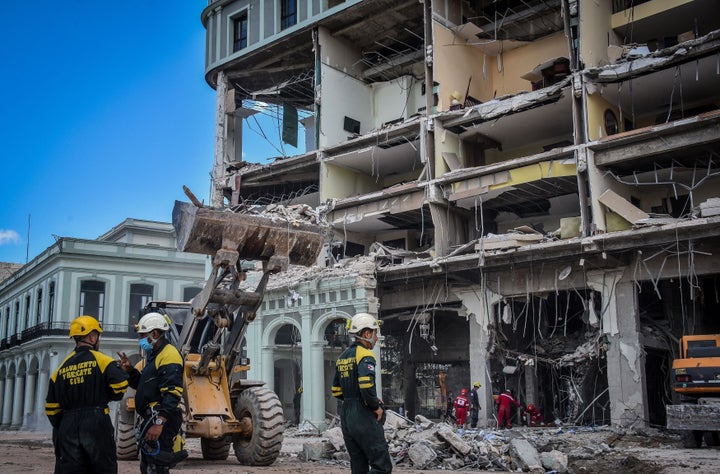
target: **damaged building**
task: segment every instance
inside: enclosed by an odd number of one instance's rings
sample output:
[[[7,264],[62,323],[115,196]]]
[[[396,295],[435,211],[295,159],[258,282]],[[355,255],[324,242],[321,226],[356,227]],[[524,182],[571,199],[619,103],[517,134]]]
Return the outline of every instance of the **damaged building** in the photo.
[[[382,394],[388,407],[440,418],[449,395],[480,380],[481,424],[493,425],[493,396],[510,387],[522,402],[538,405],[547,419],[579,424],[664,425],[664,406],[673,400],[667,374],[681,335],[720,332],[719,232],[720,226],[720,3],[710,0],[410,0],[320,1],[212,0],[201,14],[207,33],[205,80],[218,92],[212,204],[237,210],[304,209],[329,225],[327,248],[313,269],[275,276],[256,322],[249,328],[246,349],[253,362],[252,376],[267,381],[283,401],[287,415],[320,426],[337,409],[329,389],[335,359],[348,341],[344,322],[357,311],[369,311],[382,319],[383,347],[379,352]],[[301,155],[275,157],[265,166],[244,161],[243,145],[257,130],[256,114],[272,114],[279,122],[272,134],[297,147],[302,126],[306,141]],[[299,386],[304,389],[298,414],[291,401]]]

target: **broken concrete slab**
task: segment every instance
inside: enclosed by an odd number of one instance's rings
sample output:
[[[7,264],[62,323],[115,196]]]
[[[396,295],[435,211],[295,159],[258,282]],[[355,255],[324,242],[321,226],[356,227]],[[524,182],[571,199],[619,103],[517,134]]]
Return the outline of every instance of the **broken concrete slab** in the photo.
[[[629,202],[624,198],[608,188],[597,200],[632,224],[634,224],[642,219],[647,219],[649,215]]]
[[[412,426],[412,422],[407,418],[398,414],[398,413],[392,410],[386,410],[385,412],[387,416],[385,423],[385,428],[401,429],[408,428]]]
[[[544,468],[549,471],[554,471],[560,474],[566,473],[568,470],[568,455],[562,452],[554,449],[548,452],[543,452],[539,454],[540,460]]]
[[[345,444],[343,436],[341,427],[334,427],[324,432],[323,435],[333,446],[335,450],[339,451],[345,449]]]
[[[510,453],[517,465],[524,471],[532,471],[545,472],[542,465],[539,454],[536,448],[531,445],[526,439],[518,438],[510,440]]]
[[[410,446],[408,450],[408,455],[413,465],[421,469],[425,468],[438,457],[430,445],[424,442],[419,442]]]
[[[333,456],[334,449],[332,444],[328,442],[312,442],[308,443],[304,443],[301,458],[307,461],[325,459],[331,459]]]
[[[449,425],[445,424],[441,424],[437,432],[437,437],[447,442],[455,451],[464,456],[468,454],[471,450],[470,445],[463,440]]]

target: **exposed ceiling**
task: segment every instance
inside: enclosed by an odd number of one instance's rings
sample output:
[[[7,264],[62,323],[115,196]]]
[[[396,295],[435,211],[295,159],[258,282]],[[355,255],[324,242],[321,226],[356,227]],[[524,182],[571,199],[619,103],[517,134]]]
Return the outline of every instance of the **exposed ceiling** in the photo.
[[[658,118],[657,123],[664,123],[668,117],[673,119],[684,110],[688,110],[700,104],[706,104],[720,101],[720,74],[718,74],[718,57],[717,53],[688,62],[623,81],[602,84],[599,89],[603,97],[611,103],[619,105],[624,118],[632,121],[649,116]],[[621,63],[618,68],[624,67]]]
[[[327,162],[371,176],[385,177],[397,174],[405,174],[415,170],[420,171],[422,167],[419,150],[419,139],[415,136],[412,142],[404,137],[397,137],[403,141],[398,141],[396,145],[391,147],[371,146],[351,151],[341,155],[337,155],[325,161]]]
[[[644,43],[650,40],[658,40],[657,34],[660,30],[665,38],[689,31],[696,31],[702,36],[720,27],[720,3],[716,0],[694,0],[665,10],[645,18],[637,19],[630,12],[627,23],[615,29],[615,32],[619,34],[626,44],[631,43]],[[698,12],[703,12],[699,16]]]
[[[479,27],[481,31],[476,34],[477,38],[484,39],[526,41],[532,41],[557,31],[561,31],[564,27],[561,12],[561,0],[482,0],[467,2],[472,5],[475,15],[467,19]]]
[[[275,103],[288,102],[302,108],[310,108],[314,100],[314,80],[315,56],[312,35],[313,25],[294,33],[286,35],[272,43],[243,55],[232,63],[223,66],[229,80],[240,93],[239,98]],[[423,33],[424,29],[422,4],[416,0],[395,1],[391,0],[375,0],[357,4],[320,21],[319,25],[326,28],[336,37],[356,46],[362,53],[364,58],[361,70],[371,68],[400,57],[416,54],[424,49]],[[210,72],[209,81],[214,82],[214,72]]]
[[[554,142],[561,141],[572,136],[573,131],[571,95],[568,88],[557,100],[550,102],[528,102],[523,110],[493,118],[485,119],[481,116],[471,120],[461,127],[456,127],[464,140],[468,140],[475,136],[485,137],[500,144],[504,151],[536,144],[544,140],[544,145],[550,145]]]

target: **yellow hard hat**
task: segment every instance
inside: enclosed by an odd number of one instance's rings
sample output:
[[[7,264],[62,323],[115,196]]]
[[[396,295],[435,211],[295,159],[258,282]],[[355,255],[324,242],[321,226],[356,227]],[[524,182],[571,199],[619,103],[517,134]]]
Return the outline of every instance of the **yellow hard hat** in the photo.
[[[478,389],[481,385],[479,381],[475,381],[473,385],[474,387],[478,387]]]
[[[99,333],[103,332],[101,325],[94,317],[86,315],[81,315],[73,320],[70,325],[69,337],[84,336],[95,330]]]

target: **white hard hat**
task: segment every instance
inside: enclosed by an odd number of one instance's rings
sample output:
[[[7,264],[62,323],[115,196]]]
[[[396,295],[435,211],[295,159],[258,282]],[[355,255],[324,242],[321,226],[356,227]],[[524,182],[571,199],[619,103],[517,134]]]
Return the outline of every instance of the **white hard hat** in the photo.
[[[368,313],[358,313],[352,317],[350,327],[348,331],[351,334],[356,334],[367,328],[372,329],[378,329],[379,327],[378,323],[375,317]]]
[[[164,332],[169,330],[170,328],[168,321],[162,314],[156,312],[152,312],[144,315],[140,320],[136,326],[136,332],[140,334],[148,333],[156,329],[160,330]]]

